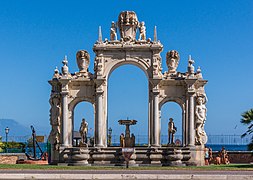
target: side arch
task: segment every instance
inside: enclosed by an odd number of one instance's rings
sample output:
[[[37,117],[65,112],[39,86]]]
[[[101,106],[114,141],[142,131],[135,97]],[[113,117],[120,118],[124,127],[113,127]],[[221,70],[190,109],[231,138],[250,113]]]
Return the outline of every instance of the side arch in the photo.
[[[182,145],[185,146],[187,142],[187,131],[188,133],[187,127],[187,123],[186,118],[187,120],[186,113],[187,115],[186,110],[186,102],[184,98],[176,97],[168,97],[164,98],[161,102],[160,100],[159,107],[159,109],[160,113],[163,106],[164,105],[169,102],[173,102],[180,106],[181,107],[182,115],[181,114],[182,118]]]
[[[95,105],[93,101],[89,98],[85,97],[77,97],[75,98],[70,102],[68,106],[69,110],[69,119],[68,117],[69,125],[71,130],[70,135],[72,142],[72,147],[74,144],[74,139],[73,141],[74,136],[73,131],[74,133],[74,112],[76,107],[79,103],[86,102],[91,104],[93,108],[94,116],[93,122],[94,120],[95,122]]]

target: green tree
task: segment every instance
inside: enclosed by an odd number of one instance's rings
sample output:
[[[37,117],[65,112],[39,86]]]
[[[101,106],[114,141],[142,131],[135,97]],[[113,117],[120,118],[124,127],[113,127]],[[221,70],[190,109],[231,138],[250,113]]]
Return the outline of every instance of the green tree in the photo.
[[[243,134],[242,133],[242,137],[244,137],[253,133],[253,109],[251,109],[241,114],[242,117],[241,122],[243,124],[248,125],[247,131]],[[248,145],[248,149],[250,150],[253,150],[253,136],[251,137],[251,141]]]

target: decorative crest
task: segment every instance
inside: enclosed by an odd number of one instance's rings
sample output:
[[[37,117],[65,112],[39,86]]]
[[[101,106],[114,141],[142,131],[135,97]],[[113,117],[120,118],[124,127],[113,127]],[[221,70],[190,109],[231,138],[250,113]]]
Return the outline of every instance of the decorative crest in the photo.
[[[168,72],[171,73],[175,73],[178,66],[180,57],[178,52],[176,50],[172,50],[168,52],[167,51],[166,58],[166,63],[168,67]]]
[[[139,24],[136,13],[132,11],[124,11],[120,13],[118,19],[118,25],[120,32],[120,36],[124,41],[128,41],[135,40],[136,38],[136,32]]]
[[[80,72],[87,72],[89,65],[90,61],[90,57],[89,53],[85,50],[81,50],[77,52],[76,55],[77,64]]]

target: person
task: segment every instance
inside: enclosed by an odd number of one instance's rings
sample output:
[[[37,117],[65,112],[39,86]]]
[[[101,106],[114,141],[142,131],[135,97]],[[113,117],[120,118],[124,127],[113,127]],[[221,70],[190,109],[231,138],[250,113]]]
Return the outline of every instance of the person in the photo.
[[[81,142],[86,144],[87,142],[87,138],[88,128],[88,124],[84,118],[83,117],[80,127],[79,132],[81,136]]]
[[[210,163],[213,159],[212,150],[209,146],[208,152],[209,154],[209,165]]]
[[[204,150],[204,151],[205,165],[209,165],[209,157],[210,159],[209,154],[209,150],[206,146]]]
[[[173,119],[174,118],[170,118],[169,120],[168,127],[168,144],[174,144],[174,134],[176,133],[177,129],[174,124]]]
[[[225,147],[222,147],[221,152],[221,163],[224,164],[229,164],[230,163],[228,159],[228,155],[226,149],[225,151]]]

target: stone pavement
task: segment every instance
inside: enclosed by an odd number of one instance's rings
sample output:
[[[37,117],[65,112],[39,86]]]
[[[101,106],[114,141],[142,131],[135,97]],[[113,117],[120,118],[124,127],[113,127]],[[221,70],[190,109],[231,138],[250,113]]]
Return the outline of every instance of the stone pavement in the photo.
[[[131,170],[72,170],[14,170],[0,170],[0,179],[6,179],[4,180],[15,179],[66,179],[70,180],[85,179],[101,179],[105,180],[114,179],[143,179],[141,180],[152,179],[185,180],[189,179],[202,180],[253,180],[253,171],[202,171],[204,170],[199,171],[193,170],[195,171],[185,170],[137,170],[139,171]]]

